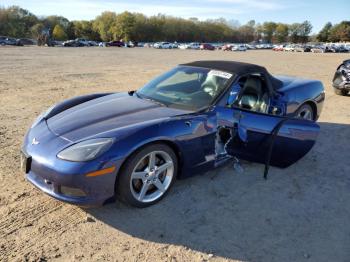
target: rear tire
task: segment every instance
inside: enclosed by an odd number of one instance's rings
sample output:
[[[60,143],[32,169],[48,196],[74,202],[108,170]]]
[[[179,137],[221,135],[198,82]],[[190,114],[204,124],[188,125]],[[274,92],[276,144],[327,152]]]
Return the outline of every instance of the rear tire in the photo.
[[[119,176],[116,187],[117,193],[123,201],[130,205],[141,208],[147,207],[156,203],[162,199],[166,195],[176,179],[178,167],[178,163],[177,156],[171,148],[164,144],[158,143],[148,145],[132,154],[126,161]]]
[[[301,105],[297,111],[296,110],[295,117],[299,119],[303,119],[311,121],[314,121],[315,119],[315,113],[311,105],[310,105],[306,103],[302,105]]]

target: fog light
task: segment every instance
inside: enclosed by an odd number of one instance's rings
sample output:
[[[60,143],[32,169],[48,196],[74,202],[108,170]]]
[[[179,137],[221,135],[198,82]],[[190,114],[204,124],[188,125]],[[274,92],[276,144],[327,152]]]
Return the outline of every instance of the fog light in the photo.
[[[60,187],[60,192],[65,195],[67,196],[74,197],[83,197],[87,195],[81,190],[81,189],[69,187],[63,186]]]

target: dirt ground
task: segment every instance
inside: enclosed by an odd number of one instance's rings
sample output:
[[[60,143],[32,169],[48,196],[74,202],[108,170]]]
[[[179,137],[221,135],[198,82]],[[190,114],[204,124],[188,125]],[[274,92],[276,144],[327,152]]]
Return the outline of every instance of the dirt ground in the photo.
[[[336,66],[350,54],[283,53],[268,51],[233,52],[103,48],[74,48],[0,47],[0,261],[56,261],[218,261],[227,260],[260,261],[350,261],[350,97],[335,96],[330,85]],[[19,169],[19,152],[24,134],[38,114],[53,104],[67,98],[83,94],[136,89],[158,74],[180,63],[206,59],[219,59],[245,61],[266,66],[273,74],[283,74],[318,79],[323,82],[326,90],[326,102],[320,119],[321,133],[315,146],[309,154],[297,163],[285,170],[272,168],[267,181],[262,180],[263,165],[244,163],[244,173],[235,173],[231,164],[199,176],[177,182],[167,197],[156,205],[145,209],[131,208],[119,202],[110,204],[100,208],[86,210],[57,201],[39,191],[26,181]]]

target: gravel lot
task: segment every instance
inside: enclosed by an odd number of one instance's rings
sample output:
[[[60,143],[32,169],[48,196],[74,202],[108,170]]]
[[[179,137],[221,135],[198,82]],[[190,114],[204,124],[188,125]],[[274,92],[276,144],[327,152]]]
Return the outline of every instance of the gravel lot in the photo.
[[[46,260],[73,261],[210,261],[234,260],[255,261],[350,261],[350,98],[333,95],[331,83],[335,68],[350,54],[287,53],[264,51],[233,52],[103,48],[74,48],[0,47],[0,261]],[[326,89],[326,102],[320,119],[321,133],[313,150],[302,160],[285,170],[271,168],[268,181],[262,179],[263,165],[244,163],[244,173],[240,174],[234,172],[231,164],[199,176],[177,182],[167,197],[156,205],[146,209],[134,209],[119,202],[93,209],[84,209],[59,202],[47,196],[25,181],[23,174],[19,170],[19,151],[25,132],[38,114],[53,104],[70,97],[83,94],[136,89],[158,74],[180,63],[204,59],[220,59],[244,61],[266,66],[271,73],[291,75],[322,80]]]

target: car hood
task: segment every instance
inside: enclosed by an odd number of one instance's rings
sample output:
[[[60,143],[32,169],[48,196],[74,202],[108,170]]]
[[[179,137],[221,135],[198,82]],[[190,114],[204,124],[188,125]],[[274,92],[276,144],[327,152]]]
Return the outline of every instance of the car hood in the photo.
[[[81,140],[89,137],[101,135],[106,132],[112,131],[116,129],[122,129],[132,125],[169,118],[169,117],[191,113],[191,111],[184,110],[165,107],[144,99],[124,93],[118,93],[91,100],[68,109],[54,116],[47,120],[47,125],[52,132],[57,135],[73,142]]]

